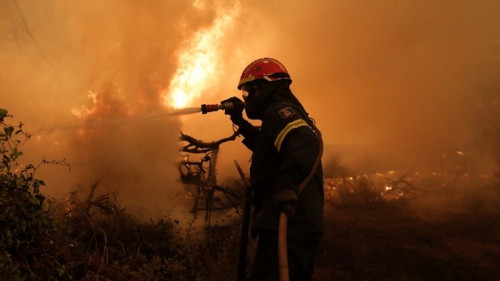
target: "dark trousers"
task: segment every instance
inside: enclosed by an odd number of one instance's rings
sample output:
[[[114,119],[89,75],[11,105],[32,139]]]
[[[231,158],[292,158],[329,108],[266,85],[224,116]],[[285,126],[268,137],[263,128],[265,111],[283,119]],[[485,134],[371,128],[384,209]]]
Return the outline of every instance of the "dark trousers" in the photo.
[[[249,281],[279,281],[278,242],[278,237],[277,232],[266,231],[259,234],[256,253],[254,257],[251,275]],[[313,272],[315,256],[319,245],[319,241],[314,239],[300,238],[289,235],[287,238],[288,246],[288,260],[290,281],[311,281]]]

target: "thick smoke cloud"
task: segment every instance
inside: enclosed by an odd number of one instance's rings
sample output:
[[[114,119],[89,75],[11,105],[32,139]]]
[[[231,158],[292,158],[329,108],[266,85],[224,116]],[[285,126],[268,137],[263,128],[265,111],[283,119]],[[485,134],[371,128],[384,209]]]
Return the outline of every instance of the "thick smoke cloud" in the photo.
[[[34,135],[26,145],[26,161],[36,162],[44,157],[48,159],[65,159],[71,165],[71,173],[63,167],[42,167],[38,173],[49,185],[45,191],[58,197],[75,190],[85,198],[92,184],[99,182],[97,195],[117,190],[120,203],[145,215],[160,215],[171,209],[184,205],[185,188],[179,183],[176,163],[179,159],[177,138],[182,126],[178,117],[142,120],[141,116],[157,112],[165,112],[160,92],[167,87],[169,79],[176,68],[178,48],[192,32],[210,23],[214,15],[212,9],[201,11],[185,1],[157,1],[147,4],[129,1],[93,1],[75,4],[64,1],[2,1],[1,24],[1,106],[6,108],[20,121],[26,123],[26,130]]]
[[[497,1],[397,1],[317,1],[313,3],[274,1],[267,6],[252,5],[248,14],[259,18],[258,23],[247,18],[245,31],[259,47],[258,52],[266,51],[266,55],[278,57],[286,64],[294,79],[292,88],[308,107],[312,116],[316,118],[328,144],[360,145],[359,149],[375,150],[380,159],[385,157],[395,165],[430,167],[438,163],[443,154],[452,154],[459,150],[479,156],[495,154],[498,161],[498,134],[500,87],[499,83],[500,69],[500,21],[496,15],[500,5]]]
[[[185,191],[179,184],[175,163],[179,159],[177,137],[178,130],[209,142],[232,134],[228,118],[221,113],[158,119],[145,122],[137,116],[164,111],[161,94],[168,86],[177,68],[177,57],[194,33],[209,27],[217,17],[216,8],[241,4],[241,16],[219,43],[222,56],[213,75],[215,80],[203,96],[191,104],[214,103],[237,94],[235,87],[242,69],[254,59],[266,56],[276,57],[286,65],[293,78],[292,89],[304,104],[322,131],[327,145],[327,155],[342,153],[351,169],[377,171],[402,167],[435,169],[443,160],[459,151],[492,167],[486,160],[493,158],[499,161],[500,39],[500,20],[496,14],[500,7],[499,1],[401,1],[393,0],[371,1],[279,1],[260,4],[253,1],[157,1],[145,3],[133,1],[88,1],[76,3],[64,1],[4,1],[0,3],[0,104],[25,123],[35,136],[28,144],[33,156],[24,161],[41,158],[65,158],[73,165],[70,174],[52,167],[43,171],[52,193],[62,195],[76,188],[83,191],[99,179],[102,189],[118,190],[124,202],[154,213],[160,213],[181,201]],[[235,142],[221,146],[218,165],[220,176],[237,176],[232,161],[235,157],[246,169],[250,155],[241,144]]]

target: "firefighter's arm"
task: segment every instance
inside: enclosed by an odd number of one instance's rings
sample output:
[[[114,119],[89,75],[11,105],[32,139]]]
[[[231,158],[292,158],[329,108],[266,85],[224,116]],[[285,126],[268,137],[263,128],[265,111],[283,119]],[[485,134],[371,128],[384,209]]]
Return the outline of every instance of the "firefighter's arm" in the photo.
[[[239,127],[238,132],[242,134],[244,137],[243,144],[253,151],[255,146],[256,139],[260,129],[258,127],[254,126],[244,119],[242,119],[242,122],[237,126]]]
[[[224,109],[225,114],[230,116],[231,121],[239,127],[238,132],[245,138],[243,142],[249,149],[253,151],[256,137],[259,131],[259,128],[254,126],[242,117],[242,112],[244,108],[244,103],[239,98],[235,97],[231,97],[231,98],[221,101],[221,104],[229,103],[233,105]]]

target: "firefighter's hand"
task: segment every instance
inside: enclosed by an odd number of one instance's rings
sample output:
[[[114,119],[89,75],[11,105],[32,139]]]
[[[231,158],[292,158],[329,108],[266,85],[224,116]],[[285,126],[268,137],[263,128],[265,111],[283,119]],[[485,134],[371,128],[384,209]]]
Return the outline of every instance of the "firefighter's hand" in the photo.
[[[296,192],[290,189],[280,189],[276,194],[276,200],[281,211],[285,212],[286,213],[288,217],[292,217],[296,214],[299,204],[298,197]]]
[[[242,112],[244,108],[244,102],[239,99],[239,98],[235,97],[231,97],[231,98],[221,101],[221,104],[225,107],[224,111],[226,115],[229,115],[232,122],[237,125],[241,124],[243,120]]]

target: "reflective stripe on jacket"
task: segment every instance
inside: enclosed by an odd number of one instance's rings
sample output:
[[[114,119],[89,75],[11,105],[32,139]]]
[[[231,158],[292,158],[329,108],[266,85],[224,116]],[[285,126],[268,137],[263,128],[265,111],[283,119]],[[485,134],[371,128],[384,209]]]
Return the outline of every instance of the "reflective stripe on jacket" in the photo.
[[[301,182],[307,177],[313,166],[319,151],[319,142],[312,123],[305,113],[298,107],[288,103],[276,103],[271,105],[265,110],[262,120],[262,125],[260,129],[246,122],[240,126],[240,131],[246,139],[242,142],[253,151],[250,173],[250,180],[253,192],[254,215],[252,225],[253,232],[257,232],[262,229],[277,230],[280,210],[275,199],[275,193],[280,189],[288,189],[296,192]],[[299,207],[295,216],[289,218],[289,231],[295,235],[315,237],[319,237],[323,232],[323,182],[322,169],[320,165],[313,178],[299,196]]]

